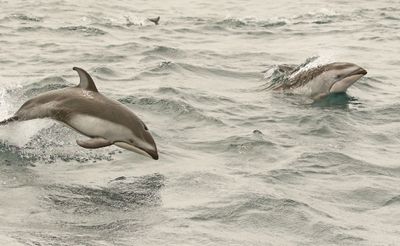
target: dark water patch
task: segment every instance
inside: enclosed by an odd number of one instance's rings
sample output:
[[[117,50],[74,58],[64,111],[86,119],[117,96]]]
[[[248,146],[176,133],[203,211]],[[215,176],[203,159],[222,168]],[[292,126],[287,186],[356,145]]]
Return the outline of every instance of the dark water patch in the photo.
[[[2,19],[5,20],[17,20],[27,22],[41,22],[43,19],[43,17],[31,16],[23,14],[13,14],[8,16]]]
[[[226,26],[220,25],[214,23],[210,23],[202,27],[202,31],[205,33],[209,33],[221,35],[219,34],[223,33],[230,33],[230,32]]]
[[[142,52],[142,55],[151,55],[160,56],[169,59],[187,58],[187,53],[183,50],[176,48],[164,46],[158,46],[156,47],[146,51]]]
[[[318,125],[312,129],[305,132],[303,134],[307,136],[315,136],[321,138],[334,137],[338,135],[330,126],[326,125]]]
[[[155,173],[155,174],[136,177],[128,177],[122,180],[112,180],[104,187],[89,187],[77,185],[48,185],[46,188],[48,194],[43,199],[50,207],[61,211],[65,213],[80,214],[86,214],[99,213],[112,209],[125,211],[134,210],[140,207],[146,207],[159,206],[161,203],[160,190],[164,185],[165,176]]]
[[[323,24],[338,23],[352,20],[352,16],[350,15],[341,14],[335,13],[328,13],[317,12],[313,13],[308,13],[299,15],[292,18],[291,17],[291,21],[296,25],[303,24],[316,24],[320,25]]]
[[[313,21],[314,24],[320,24],[318,25],[333,23],[334,21],[333,20],[325,19],[326,20],[321,20]]]
[[[104,80],[106,79],[110,79],[115,80],[119,77],[119,74],[112,69],[104,66],[100,66],[93,69],[93,76],[97,77]]]
[[[180,65],[171,61],[162,61],[156,67],[152,67],[149,71],[150,73],[161,74],[168,74],[172,72],[183,73],[184,73],[184,71]]]
[[[217,25],[225,28],[236,29],[248,29],[269,28],[275,28],[284,26],[288,24],[287,20],[283,19],[274,19],[262,20],[251,18],[245,18],[241,19],[235,18],[228,18],[221,21],[217,21],[214,25]]]
[[[260,38],[264,38],[264,36],[270,36],[275,34],[274,32],[270,31],[260,30],[256,30],[258,31],[249,31],[241,32],[242,34],[246,34],[250,36],[258,36]]]
[[[6,166],[34,166],[33,162],[34,164],[38,159],[34,154],[27,152],[22,148],[14,145],[11,145],[7,142],[1,141],[0,144],[0,164]]]
[[[301,181],[305,176],[302,172],[294,169],[277,169],[269,171],[267,174],[262,173],[250,175],[253,177],[255,177],[259,178],[265,182],[271,184],[301,184]]]
[[[399,206],[400,204],[400,195],[396,195],[398,196],[395,196],[386,201],[383,205],[384,206]]]
[[[16,62],[10,59],[10,60],[3,59],[5,60],[0,60],[0,64],[12,64]]]
[[[61,27],[56,30],[58,30],[65,33],[72,32],[77,33],[81,33],[85,35],[86,36],[95,36],[104,35],[108,33],[106,32],[101,29],[93,27],[81,26],[67,26],[65,27]]]
[[[109,49],[125,51],[130,51],[128,52],[135,51],[145,48],[147,46],[141,43],[135,42],[130,41],[130,42],[123,43],[119,44],[114,44],[106,45],[106,48]]]
[[[174,31],[178,33],[181,33],[187,35],[194,35],[202,33],[199,30],[191,28],[175,28]]]
[[[55,231],[54,228],[49,230],[38,228],[32,228],[32,231],[17,231],[13,233],[13,238],[14,238],[23,245],[36,246],[62,246],[77,245],[94,246],[98,246],[100,241],[100,245],[111,245],[120,240],[116,239],[110,241],[113,241],[108,244],[102,244],[108,241],[98,236],[80,233],[74,233],[63,231],[65,230]]]
[[[25,27],[20,27],[16,30],[19,32],[38,32],[43,30],[47,30],[49,29],[41,26],[23,26]]]
[[[54,48],[59,46],[58,44],[51,42],[47,43],[43,43],[37,44],[38,47],[43,48],[47,48],[52,47]]]
[[[218,25],[233,28],[238,28],[243,27],[248,25],[248,21],[247,23],[246,21],[234,18],[230,18],[219,21],[218,21],[214,24]]]
[[[386,13],[381,13],[380,16],[384,18],[386,20],[392,20],[396,21],[400,20],[400,18],[398,17],[396,17],[392,15],[390,15]]]
[[[317,100],[314,101],[311,105],[314,107],[329,108],[333,108],[348,109],[350,104],[354,105],[358,105],[361,104],[357,98],[350,96],[346,93],[333,93],[321,99]]]
[[[362,41],[372,41],[370,40],[381,42],[385,40],[385,38],[381,36],[372,36],[370,35],[366,37],[360,37],[359,40]]]
[[[339,192],[335,191],[336,195],[333,196],[339,196],[341,201],[342,199],[345,203],[345,209],[356,212],[363,212],[371,210],[378,209],[384,206],[390,205],[391,203],[395,202],[396,198],[389,199],[392,195],[392,191],[375,186],[376,187],[371,187],[368,183],[366,185],[355,189],[342,191]]]
[[[287,22],[285,21],[275,21],[273,22],[269,22],[261,25],[261,26],[266,28],[281,27],[287,25]]]
[[[117,233],[120,234],[124,232],[127,232],[131,234],[133,232],[143,230],[144,225],[141,224],[141,221],[138,221],[134,219],[130,219],[129,218],[125,219],[116,219],[110,222],[100,223],[91,223],[83,224],[85,223],[74,225],[75,228],[81,231],[83,230],[89,232],[102,232],[106,234],[104,239],[107,240],[109,235],[109,234],[113,234]]]
[[[381,8],[377,8],[377,10],[384,11],[395,12],[400,11],[400,8],[396,7],[379,7]]]

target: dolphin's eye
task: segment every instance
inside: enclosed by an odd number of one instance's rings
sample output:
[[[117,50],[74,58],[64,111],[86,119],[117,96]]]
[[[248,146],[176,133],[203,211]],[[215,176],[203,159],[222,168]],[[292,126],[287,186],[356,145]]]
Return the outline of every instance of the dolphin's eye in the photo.
[[[127,140],[131,143],[134,143],[133,139],[131,139]]]

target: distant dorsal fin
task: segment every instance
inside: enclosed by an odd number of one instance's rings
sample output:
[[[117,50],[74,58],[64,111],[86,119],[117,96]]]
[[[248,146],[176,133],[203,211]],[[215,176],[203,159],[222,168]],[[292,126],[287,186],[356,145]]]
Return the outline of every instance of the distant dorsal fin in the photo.
[[[97,92],[99,92],[98,91],[93,80],[89,74],[84,70],[80,68],[76,67],[73,67],[73,70],[77,71],[79,75],[80,79],[80,84],[77,86],[83,89],[92,91]]]
[[[159,24],[160,16],[159,16],[155,18],[148,18],[149,21],[155,23],[153,24],[158,25]]]

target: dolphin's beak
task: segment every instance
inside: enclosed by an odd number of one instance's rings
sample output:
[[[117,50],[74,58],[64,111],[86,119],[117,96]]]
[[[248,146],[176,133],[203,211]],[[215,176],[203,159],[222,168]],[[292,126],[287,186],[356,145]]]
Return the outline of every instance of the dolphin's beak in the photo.
[[[155,144],[153,140],[152,144],[145,143],[143,144],[132,144],[124,142],[115,142],[114,144],[119,147],[132,151],[145,156],[153,158],[154,160],[158,160],[159,158],[157,149]]]
[[[353,84],[362,77],[367,74],[367,71],[359,66],[353,65],[354,67],[354,69],[348,73],[345,77],[335,82],[331,87],[329,91],[331,93],[335,93],[344,92]]]
[[[154,160],[158,160],[159,158],[158,154],[157,149],[153,149],[151,150],[147,150],[146,153],[151,156]]]

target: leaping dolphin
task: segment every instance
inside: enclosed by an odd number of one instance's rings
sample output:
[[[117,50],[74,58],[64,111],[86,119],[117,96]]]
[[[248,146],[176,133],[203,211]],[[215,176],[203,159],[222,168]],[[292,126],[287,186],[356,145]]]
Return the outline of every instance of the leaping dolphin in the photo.
[[[4,125],[14,121],[23,121],[41,118],[50,118],[63,123],[89,138],[85,140],[76,140],[77,144],[85,148],[99,148],[109,146],[113,144],[120,147],[152,158],[158,160],[158,154],[155,142],[146,125],[128,108],[119,102],[108,98],[99,93],[93,80],[86,71],[75,66],[73,70],[77,71],[80,78],[80,82],[78,86],[65,88],[44,93],[37,96],[25,102],[17,112],[11,118],[1,121],[0,125]]]
[[[273,86],[273,90],[289,91],[294,92],[299,92],[307,95],[314,99],[322,98],[332,93],[336,93],[345,92],[354,83],[366,74],[367,74],[367,71],[359,66],[351,63],[336,62],[302,71],[295,71],[290,74],[289,79],[280,85]]]

